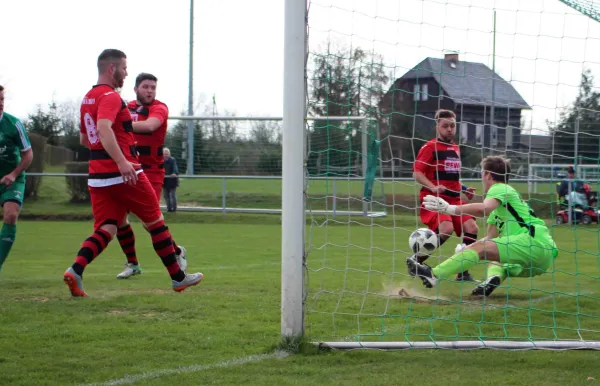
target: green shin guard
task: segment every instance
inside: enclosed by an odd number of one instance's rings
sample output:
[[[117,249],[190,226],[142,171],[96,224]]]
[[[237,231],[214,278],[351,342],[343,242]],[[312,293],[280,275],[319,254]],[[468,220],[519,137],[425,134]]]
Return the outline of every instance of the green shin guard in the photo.
[[[479,261],[478,253],[471,249],[467,249],[455,255],[433,268],[433,272],[436,277],[441,279],[445,279],[462,272],[467,271]]]
[[[16,237],[16,224],[4,224],[0,232],[0,269],[8,256]]]
[[[498,276],[500,277],[502,282],[506,279],[507,275],[507,271],[506,268],[500,265],[496,264],[490,264],[490,265],[487,271],[487,278],[494,276]]]

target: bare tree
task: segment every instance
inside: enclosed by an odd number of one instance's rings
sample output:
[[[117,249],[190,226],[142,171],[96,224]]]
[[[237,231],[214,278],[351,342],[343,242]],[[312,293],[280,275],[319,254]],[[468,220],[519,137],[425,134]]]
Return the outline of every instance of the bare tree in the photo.
[[[281,126],[278,122],[270,121],[254,121],[251,126],[250,133],[250,141],[261,145],[280,144],[282,132],[281,131]]]

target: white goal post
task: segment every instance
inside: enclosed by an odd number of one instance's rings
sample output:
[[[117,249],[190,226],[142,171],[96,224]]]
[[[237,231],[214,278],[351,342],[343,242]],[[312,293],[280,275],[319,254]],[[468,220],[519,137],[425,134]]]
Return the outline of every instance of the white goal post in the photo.
[[[366,177],[367,164],[366,160],[368,136],[367,131],[368,117],[308,117],[305,94],[307,77],[306,70],[307,46],[307,0],[285,0],[284,60],[282,154],[282,287],[281,322],[282,339],[295,339],[304,335],[304,262],[305,257],[304,242],[306,221],[305,194],[308,181],[305,171],[307,147],[306,128],[307,121],[325,120],[340,121],[361,121],[362,178]],[[377,217],[386,216],[385,212],[372,213],[368,211],[369,203],[363,200],[362,216]],[[337,213],[353,215],[362,214],[349,211]],[[310,211],[318,215],[321,211]]]
[[[284,67],[283,100],[282,157],[282,245],[281,300],[281,334],[283,339],[296,339],[302,337],[304,332],[304,239],[305,233],[304,172],[306,143],[305,136],[305,119],[306,114],[305,89],[307,80],[305,70],[307,47],[307,0],[285,0],[284,9]]]

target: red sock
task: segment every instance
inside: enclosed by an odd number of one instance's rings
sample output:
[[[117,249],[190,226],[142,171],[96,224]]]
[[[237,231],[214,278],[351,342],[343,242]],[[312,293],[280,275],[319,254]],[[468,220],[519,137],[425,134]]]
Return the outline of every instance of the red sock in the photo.
[[[89,264],[104,250],[111,240],[112,238],[111,234],[102,229],[97,229],[93,234],[84,241],[72,267],[77,274],[81,276],[85,267]]]
[[[148,228],[152,239],[153,247],[167,269],[172,279],[178,281],[183,281],[185,277],[184,273],[180,268],[176,260],[175,254],[175,250],[173,246],[172,238],[168,229],[165,225],[163,220],[161,220]]]
[[[129,223],[123,227],[118,229],[117,234],[117,238],[122,250],[127,258],[127,262],[135,265],[139,264],[136,253],[135,242],[135,236],[131,227]]]

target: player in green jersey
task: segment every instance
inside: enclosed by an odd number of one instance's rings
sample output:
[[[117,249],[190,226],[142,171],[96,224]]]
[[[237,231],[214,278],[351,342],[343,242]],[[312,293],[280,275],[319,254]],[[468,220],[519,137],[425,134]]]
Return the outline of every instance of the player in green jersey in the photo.
[[[3,225],[0,231],[0,270],[9,253],[16,238],[16,223],[21,206],[23,202],[25,187],[25,171],[32,162],[33,154],[28,136],[22,124],[16,117],[4,112],[4,87],[0,85],[0,205],[3,211]]]
[[[536,217],[534,212],[515,189],[507,185],[511,169],[509,161],[499,156],[488,156],[482,162],[482,177],[485,196],[483,203],[477,203],[461,205],[450,205],[441,198],[429,195],[424,200],[424,207],[429,210],[452,215],[471,215],[480,217],[488,216],[488,228],[486,237],[469,246],[434,268],[419,263],[411,257],[407,259],[410,275],[421,278],[426,287],[430,288],[436,285],[438,279],[444,279],[469,269],[482,260],[490,262],[486,280],[472,291],[472,295],[488,296],[508,277],[531,277],[545,273],[552,265],[554,260],[558,255],[558,249],[544,221]]]

